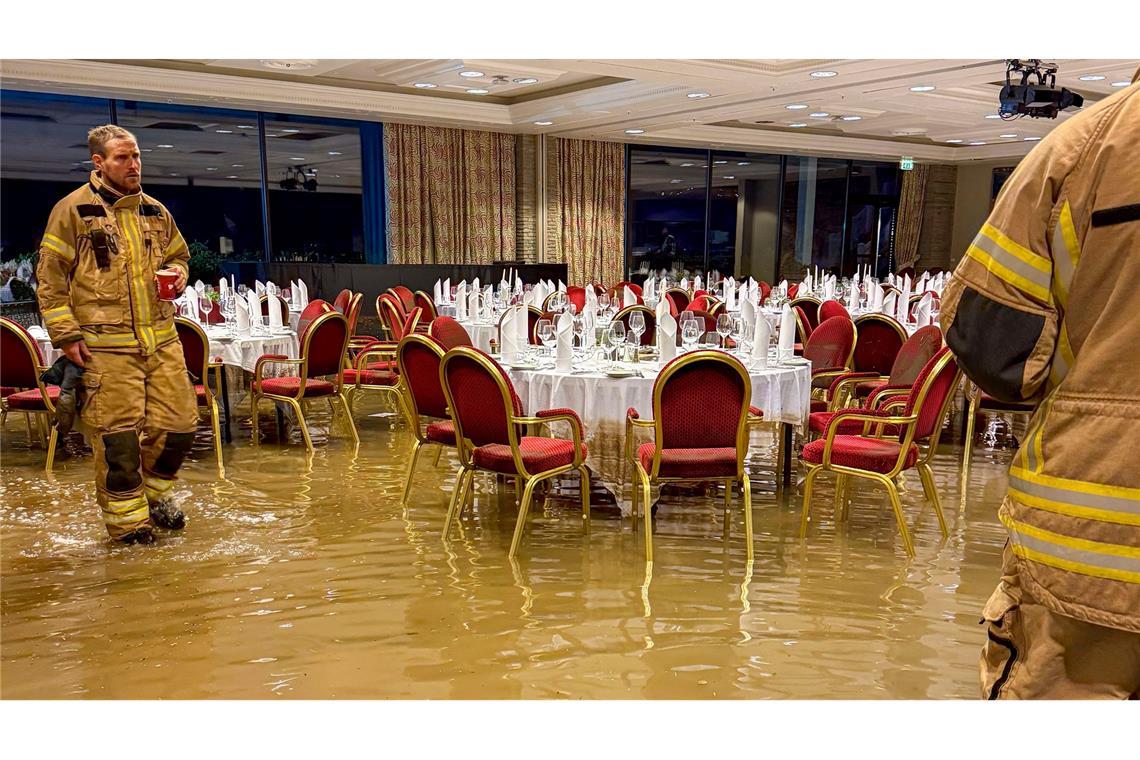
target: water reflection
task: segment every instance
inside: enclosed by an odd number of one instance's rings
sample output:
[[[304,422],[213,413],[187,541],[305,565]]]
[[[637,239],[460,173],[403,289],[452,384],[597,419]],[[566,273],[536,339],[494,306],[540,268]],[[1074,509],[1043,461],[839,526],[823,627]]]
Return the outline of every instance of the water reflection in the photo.
[[[977,695],[978,612],[996,581],[1005,534],[996,517],[1010,451],[978,448],[962,499],[958,445],[947,445],[935,461],[937,484],[946,504],[951,537],[943,541],[931,509],[914,486],[902,498],[919,555],[908,561],[884,493],[854,480],[847,522],[833,520],[833,483],[822,482],[807,539],[799,539],[799,493],[775,489],[774,440],[758,430],[749,467],[754,484],[755,561],[746,562],[740,510],[724,511],[720,496],[664,495],[655,526],[656,563],[645,564],[642,534],[598,504],[589,535],[583,531],[575,481],[533,509],[522,554],[512,562],[506,555],[517,512],[514,488],[485,475],[475,477],[473,503],[444,542],[441,527],[456,477],[454,456],[421,457],[407,507],[401,503],[411,435],[379,412],[382,404],[361,398],[357,416],[362,442],[357,449],[317,406],[308,421],[322,442],[308,455],[294,429],[279,443],[272,414],[263,415],[263,443],[250,446],[248,424],[225,449],[225,476],[218,476],[209,440],[196,446],[178,490],[190,519],[186,530],[147,548],[114,546],[106,540],[90,488],[91,456],[76,448],[49,480],[42,472],[42,451],[27,448],[19,421],[5,429],[0,516],[3,649],[0,694],[6,698],[98,697],[103,698],[594,698],[973,697]]]

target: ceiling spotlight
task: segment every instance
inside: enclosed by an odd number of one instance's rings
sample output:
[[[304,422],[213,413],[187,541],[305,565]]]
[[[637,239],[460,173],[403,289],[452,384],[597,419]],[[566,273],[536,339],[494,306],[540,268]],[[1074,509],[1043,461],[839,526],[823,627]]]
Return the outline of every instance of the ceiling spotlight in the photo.
[[[538,82],[537,78],[531,77],[522,77],[513,79],[514,84],[524,85],[533,84]]]
[[[254,129],[257,127],[250,125],[238,125],[237,128],[240,129]]]
[[[206,170],[212,172],[212,171],[216,171],[219,169],[216,167],[207,167]]]
[[[1090,74],[1079,76],[1079,81],[1098,81],[1103,80],[1106,78],[1104,75]]]
[[[437,85],[433,83],[427,82],[417,82],[412,85],[416,88],[425,89],[432,89],[437,87]]]
[[[691,167],[695,165],[691,162],[688,162],[680,164],[681,167]]]
[[[746,161],[741,161],[736,163],[739,166],[745,166],[750,165],[750,162]]]
[[[944,142],[946,142],[952,144],[959,144],[965,142],[961,139],[949,139]]]
[[[1040,137],[1033,136],[1029,137],[1023,138],[1024,141],[1039,141],[1043,138]]]
[[[1124,81],[1119,81],[1110,83],[1112,87],[1125,87],[1130,86],[1131,82],[1126,80]]]
[[[1000,119],[1002,115],[998,114],[988,114],[984,117],[987,119]]]
[[[932,85],[921,85],[917,86],[910,87],[910,91],[915,92],[927,92],[933,91],[937,88]]]
[[[722,179],[731,180],[735,179],[735,175],[726,175],[722,177],[724,178]]]
[[[155,147],[167,149],[171,149],[175,147],[171,144],[159,144]]]
[[[143,152],[152,152],[153,149],[147,148],[141,148],[140,151]]]
[[[479,95],[486,94],[489,92],[487,89],[479,88],[471,88],[464,91],[468,94]]]
[[[687,98],[692,99],[701,99],[709,97],[711,93],[705,92],[692,92],[687,94]]]
[[[236,179],[238,178],[237,175],[227,175],[227,178],[230,179]]]
[[[834,71],[814,71],[810,72],[810,76],[814,78],[828,78],[836,76],[838,72]]]
[[[998,136],[1001,138],[1008,139],[1017,137],[1017,135],[1012,133],[1008,133],[1006,134],[1002,134]]]
[[[680,183],[684,180],[680,179],[671,179],[670,182],[676,184],[676,183]]]
[[[298,133],[302,130],[294,128],[283,128],[282,127],[281,132],[286,133]]]
[[[337,156],[342,155],[342,152],[336,151],[327,151],[328,155],[333,156]]]
[[[789,104],[784,107],[788,110],[798,110],[807,109],[809,105],[803,104]]]
[[[243,168],[244,166],[245,165],[239,164],[232,164],[232,168]]]
[[[468,78],[476,78],[483,77],[484,73],[480,71],[470,70],[460,72],[460,76]]]
[[[303,157],[297,157],[293,156],[295,157],[290,157],[289,161],[290,160],[295,161],[303,161],[306,159]]]
[[[535,121],[533,125],[542,126],[551,126],[554,122],[546,120],[542,120],[540,121]]]
[[[968,143],[968,144],[972,146],[978,146],[984,145],[988,144],[984,141],[972,141]]]
[[[840,117],[844,121],[857,121],[862,119],[862,117],[858,115],[848,115]]]
[[[714,160],[713,163],[715,165],[723,165],[728,163],[727,160]]]
[[[831,115],[827,112],[814,112],[808,115],[813,118],[825,118]]]
[[[230,130],[222,129],[218,129],[217,128],[216,133],[223,134],[230,134],[234,131]]]
[[[643,129],[625,129],[624,132],[631,135],[643,134],[646,131]]]
[[[790,123],[788,126],[792,128],[803,128],[807,126],[807,124],[802,122],[798,122],[794,123]]]

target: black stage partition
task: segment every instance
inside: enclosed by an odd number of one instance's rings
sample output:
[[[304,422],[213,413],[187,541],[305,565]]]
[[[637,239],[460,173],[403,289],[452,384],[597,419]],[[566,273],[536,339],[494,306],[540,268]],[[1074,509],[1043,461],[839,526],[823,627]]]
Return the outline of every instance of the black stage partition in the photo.
[[[295,262],[225,262],[222,267],[226,276],[234,275],[238,283],[252,284],[256,280],[270,280],[285,288],[290,281],[299,278],[306,283],[311,299],[322,298],[331,302],[341,290],[347,289],[364,294],[366,304],[372,304],[378,295],[397,285],[403,285],[415,291],[422,290],[431,295],[436,280],[450,279],[453,285],[462,280],[470,281],[478,277],[483,284],[498,284],[508,270],[514,268],[525,283],[532,283],[540,279],[566,282],[568,267],[564,264],[513,264],[509,262],[498,262],[488,265],[396,265],[334,264]]]

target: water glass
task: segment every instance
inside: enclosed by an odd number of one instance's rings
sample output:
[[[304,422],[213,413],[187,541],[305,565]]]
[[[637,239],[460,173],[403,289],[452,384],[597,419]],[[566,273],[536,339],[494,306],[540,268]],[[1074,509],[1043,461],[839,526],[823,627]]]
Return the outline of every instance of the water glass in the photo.
[[[721,347],[727,350],[727,337],[732,331],[732,318],[727,312],[723,312],[717,317],[716,327],[716,331],[719,335],[721,340]]]
[[[682,345],[686,351],[691,351],[695,348],[701,337],[701,330],[697,321],[691,319],[684,322],[682,326]]]
[[[543,318],[538,321],[537,326],[537,334],[541,342],[549,349],[555,339],[555,334],[553,324],[550,319]]]
[[[609,344],[614,348],[614,356],[613,361],[619,361],[621,347],[625,341],[626,335],[625,325],[619,321],[613,321],[609,326],[608,332],[609,336]]]
[[[646,325],[644,313],[639,311],[635,311],[629,315],[629,329],[635,337],[634,345],[640,345],[640,339],[646,329]]]

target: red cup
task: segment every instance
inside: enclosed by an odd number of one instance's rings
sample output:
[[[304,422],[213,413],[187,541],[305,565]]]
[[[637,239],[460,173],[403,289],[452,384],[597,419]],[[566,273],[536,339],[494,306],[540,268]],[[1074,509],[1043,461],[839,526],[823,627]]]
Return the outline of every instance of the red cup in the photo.
[[[177,281],[180,273],[176,270],[170,269],[157,270],[156,275],[158,286],[158,296],[160,300],[168,301],[172,301],[176,300],[178,296],[177,289]]]

